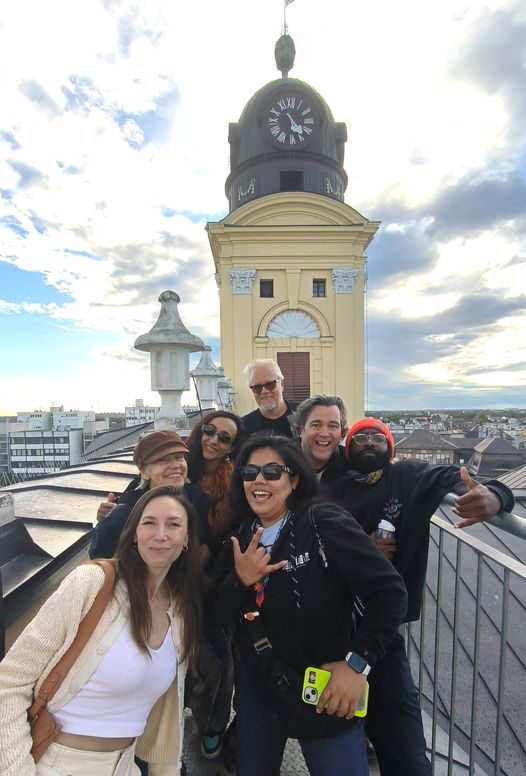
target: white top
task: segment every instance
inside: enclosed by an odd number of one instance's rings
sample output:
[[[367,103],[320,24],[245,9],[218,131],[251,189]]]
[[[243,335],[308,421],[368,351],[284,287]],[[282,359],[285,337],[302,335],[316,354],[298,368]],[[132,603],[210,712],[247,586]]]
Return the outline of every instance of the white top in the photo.
[[[147,719],[154,704],[168,689],[177,675],[177,651],[174,645],[170,627],[161,646],[155,650],[148,647],[148,654],[141,652],[132,637],[129,620],[90,678],[77,694],[62,708],[54,712],[55,719],[61,726],[63,732],[101,737],[136,737],[143,733]]]

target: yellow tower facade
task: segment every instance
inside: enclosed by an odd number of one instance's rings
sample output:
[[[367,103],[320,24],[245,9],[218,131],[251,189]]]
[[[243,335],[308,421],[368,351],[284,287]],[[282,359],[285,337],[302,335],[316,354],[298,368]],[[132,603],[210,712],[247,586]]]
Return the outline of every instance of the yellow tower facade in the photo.
[[[208,233],[214,259],[221,300],[221,364],[237,389],[236,408],[242,415],[255,407],[242,373],[244,366],[253,358],[273,358],[278,361],[285,376],[286,395],[296,401],[316,393],[335,393],[343,398],[351,418],[363,417],[364,401],[364,310],[365,252],[379,226],[378,222],[369,221],[352,208],[333,199],[305,192],[289,192],[270,195],[245,204],[218,223],[208,223]]]
[[[229,125],[230,173],[225,185],[231,212],[221,221],[207,224],[220,295],[221,337],[221,363],[236,390],[236,411],[242,415],[256,407],[243,377],[243,367],[255,358],[274,358],[285,376],[285,398],[296,402],[320,392],[341,395],[351,420],[364,416],[364,306],[366,251],[379,226],[343,202],[348,178],[343,166],[346,124],[335,121],[326,102],[308,83],[287,77],[294,60],[294,43],[286,34],[276,44],[276,62],[283,77],[265,85],[247,102],[238,122]]]

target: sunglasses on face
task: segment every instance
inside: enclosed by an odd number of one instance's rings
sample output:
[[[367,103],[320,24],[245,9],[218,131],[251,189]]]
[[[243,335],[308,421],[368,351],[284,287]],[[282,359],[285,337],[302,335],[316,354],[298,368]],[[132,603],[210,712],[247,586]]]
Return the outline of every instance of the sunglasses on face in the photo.
[[[254,384],[249,386],[252,391],[257,394],[261,393],[264,387],[268,391],[273,391],[276,387],[276,385],[280,378],[275,379],[264,383],[260,383]]]
[[[222,444],[226,445],[230,445],[233,443],[233,439],[229,433],[222,431],[218,431],[213,425],[209,424],[204,424],[202,427],[202,433],[209,437],[213,437],[217,435],[218,441]]]
[[[238,467],[243,481],[255,481],[259,473],[261,472],[265,480],[270,481],[280,480],[283,471],[293,475],[293,471],[288,466],[277,464],[268,464],[261,466],[250,464]]]
[[[386,438],[384,434],[380,433],[366,434],[368,433],[356,433],[352,438],[357,445],[361,445],[365,444],[370,441],[377,445],[380,445],[386,442]]]

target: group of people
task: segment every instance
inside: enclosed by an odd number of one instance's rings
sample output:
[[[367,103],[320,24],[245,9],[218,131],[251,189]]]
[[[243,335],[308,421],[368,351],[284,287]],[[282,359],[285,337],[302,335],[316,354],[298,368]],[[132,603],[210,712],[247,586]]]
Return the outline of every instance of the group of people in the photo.
[[[374,747],[382,776],[427,776],[431,774],[416,691],[398,625],[419,618],[426,572],[430,518],[447,491],[456,493],[457,527],[468,526],[514,506],[511,492],[500,482],[475,483],[464,468],[431,465],[417,460],[394,461],[394,441],[387,425],[375,418],[362,418],[348,429],[345,406],[339,396],[316,395],[292,408],[283,397],[284,378],[276,361],[265,359],[251,362],[244,372],[258,408],[244,417],[217,410],[201,418],[185,441],[174,431],[154,431],[138,440],[133,459],[140,473],[117,499],[112,493],[100,506],[89,555],[94,560],[75,569],[43,606],[0,663],[0,773],[6,776],[127,775],[147,772],[151,776],[182,774],[183,709],[190,707],[200,732],[202,756],[214,759],[220,752],[233,708],[235,712],[235,764],[237,776],[278,776],[287,737],[298,738],[309,772],[314,776],[365,776],[368,772],[366,735]],[[27,711],[44,678],[66,652],[105,580],[98,558],[109,558],[116,576],[112,597],[96,627],[48,706],[61,730],[36,764]],[[302,683],[307,667],[326,670],[328,681],[306,704]],[[395,529],[392,538],[375,537],[380,520],[387,519]],[[368,681],[369,699],[366,718],[355,715]]]

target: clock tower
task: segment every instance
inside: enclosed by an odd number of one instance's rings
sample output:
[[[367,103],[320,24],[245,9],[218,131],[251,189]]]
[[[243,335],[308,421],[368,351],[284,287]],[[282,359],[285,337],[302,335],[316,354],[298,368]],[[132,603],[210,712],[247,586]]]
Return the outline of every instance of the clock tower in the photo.
[[[290,35],[283,35],[276,44],[276,63],[283,76],[265,85],[249,100],[238,121],[229,125],[230,171],[225,187],[230,213],[220,222],[207,225],[221,301],[221,363],[237,389],[237,411],[243,415],[255,406],[242,374],[243,367],[253,358],[275,358],[285,377],[285,398],[297,401],[319,392],[340,394],[352,420],[364,415],[364,300],[366,249],[379,227],[343,202],[348,179],[343,167],[346,125],[335,121],[326,102],[309,84],[288,75],[294,61],[294,44]]]

